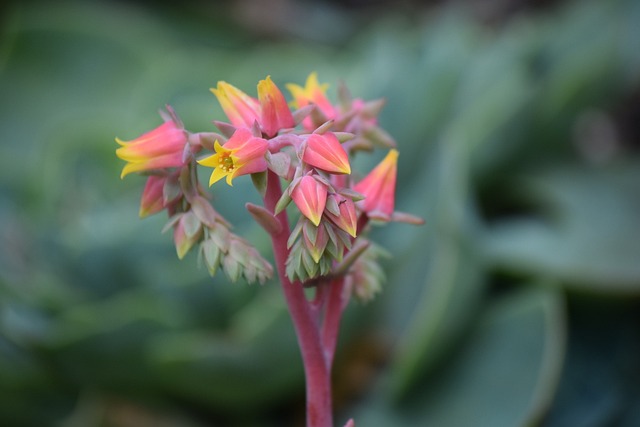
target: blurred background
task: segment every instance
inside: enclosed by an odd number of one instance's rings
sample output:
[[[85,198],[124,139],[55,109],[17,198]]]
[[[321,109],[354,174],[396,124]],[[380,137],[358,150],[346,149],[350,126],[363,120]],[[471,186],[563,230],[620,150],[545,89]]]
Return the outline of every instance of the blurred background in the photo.
[[[0,426],[112,427],[303,426],[304,378],[294,335],[277,282],[260,286],[230,283],[222,273],[211,279],[193,254],[178,262],[170,235],[162,235],[163,213],[141,221],[137,216],[143,177],[118,178],[124,163],[116,158],[114,136],[129,140],[161,123],[157,110],[171,103],[190,131],[211,131],[222,113],[209,89],[223,79],[252,94],[257,81],[270,74],[277,84],[300,83],[315,69],[335,101],[337,82],[344,81],[355,96],[388,101],[379,120],[400,144],[397,208],[426,218],[421,228],[396,223],[373,231],[376,239],[395,255],[384,263],[388,278],[384,292],[371,304],[352,303],[345,315],[334,375],[337,426],[353,416],[359,426],[515,427],[640,426],[640,0],[345,1],[246,0],[213,2],[89,1],[5,2],[1,10],[0,67]],[[236,232],[252,240],[265,256],[270,253],[267,238],[242,209],[244,201],[257,197],[248,179],[212,189],[217,210],[235,219]],[[363,172],[383,156],[377,153],[356,165]]]

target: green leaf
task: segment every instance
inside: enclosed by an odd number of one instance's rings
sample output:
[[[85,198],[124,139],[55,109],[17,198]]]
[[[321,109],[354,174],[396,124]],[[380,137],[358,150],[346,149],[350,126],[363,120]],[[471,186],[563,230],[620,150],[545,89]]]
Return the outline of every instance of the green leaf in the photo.
[[[512,273],[551,278],[574,289],[602,292],[629,293],[638,294],[640,289],[640,165],[637,161],[599,169],[582,167],[560,168],[541,172],[526,178],[516,191],[541,214],[535,217],[525,217],[502,221],[489,229],[483,242],[484,251],[498,269]]]
[[[371,427],[388,426],[401,427],[405,426],[474,427],[480,426],[503,427],[534,425],[546,411],[553,397],[563,361],[565,342],[564,304],[562,296],[558,291],[544,287],[520,289],[506,296],[486,308],[479,318],[468,339],[441,369],[438,376],[426,382],[403,403],[394,408],[384,396],[379,395],[363,409],[363,413],[354,417],[358,423]]]
[[[396,360],[392,367],[392,389],[399,398],[412,390],[416,383],[432,372],[442,360],[460,340],[479,305],[480,298],[485,287],[485,274],[477,254],[463,248],[457,240],[451,237],[441,236],[438,245],[438,251],[434,253],[429,261],[430,269],[422,292],[413,315],[401,339]]]

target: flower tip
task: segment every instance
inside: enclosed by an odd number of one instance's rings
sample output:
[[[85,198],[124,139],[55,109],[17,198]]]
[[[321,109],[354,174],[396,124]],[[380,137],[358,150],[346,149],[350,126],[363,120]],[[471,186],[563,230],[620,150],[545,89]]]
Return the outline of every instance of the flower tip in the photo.
[[[341,165],[340,169],[339,169],[342,174],[350,175],[351,173],[351,168],[349,163],[343,163],[345,164]]]
[[[327,189],[324,184],[319,182],[311,176],[307,175],[302,178],[299,183],[294,186],[290,196],[302,214],[306,217],[317,227],[320,223],[326,205],[327,197]]]
[[[321,215],[318,215],[314,212],[309,212],[309,214],[305,216],[314,224],[314,226],[318,227],[321,220]]]
[[[332,174],[351,174],[351,169],[347,153],[344,149],[337,138],[333,133],[329,132],[324,134],[311,134],[307,140],[307,144],[302,155],[302,160],[311,165]]]

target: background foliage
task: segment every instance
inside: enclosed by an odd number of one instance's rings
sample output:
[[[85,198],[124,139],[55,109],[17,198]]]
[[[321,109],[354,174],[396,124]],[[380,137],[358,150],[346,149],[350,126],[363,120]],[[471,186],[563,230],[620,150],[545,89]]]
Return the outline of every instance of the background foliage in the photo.
[[[228,283],[223,274],[211,279],[193,256],[177,261],[169,236],[159,234],[165,218],[136,219],[142,178],[120,179],[114,136],[130,139],[160,123],[156,111],[169,102],[192,131],[209,130],[221,111],[208,89],[224,79],[249,92],[268,73],[279,84],[303,81],[311,70],[333,86],[342,78],[357,96],[388,99],[381,123],[398,140],[401,149],[397,207],[427,219],[420,229],[395,223],[374,233],[395,256],[385,264],[389,278],[385,291],[373,304],[350,306],[342,334],[334,377],[339,421],[353,415],[361,426],[632,426],[640,424],[640,158],[640,1],[549,2],[535,9],[526,2],[445,2],[427,7],[410,2],[391,8],[382,1],[368,7],[319,2],[191,2],[178,7],[122,2],[22,2],[4,6],[0,59],[0,422],[8,426],[298,426],[303,418],[303,378],[295,338],[276,282],[262,287]],[[256,197],[249,181],[213,188],[217,210],[236,220],[236,229],[268,254],[268,239],[243,210],[243,202]],[[362,172],[380,158],[357,159]]]

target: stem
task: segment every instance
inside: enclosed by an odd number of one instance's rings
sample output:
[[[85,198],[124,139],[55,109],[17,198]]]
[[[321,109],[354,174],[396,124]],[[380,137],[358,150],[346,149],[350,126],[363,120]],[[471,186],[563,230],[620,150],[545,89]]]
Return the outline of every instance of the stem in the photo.
[[[340,324],[344,306],[343,299],[344,277],[331,282],[325,315],[322,330],[322,342],[328,366],[332,365],[336,347]]]
[[[282,226],[280,232],[271,234],[275,262],[285,298],[294,326],[303,361],[306,381],[306,395],[307,427],[333,427],[330,367],[323,350],[323,344],[317,324],[312,313],[311,307],[305,295],[302,285],[297,282],[292,284],[286,275],[285,263],[288,256],[287,242],[290,231],[286,211],[282,211],[276,218]],[[276,205],[282,194],[279,177],[273,171],[268,171],[267,186],[265,197],[265,206],[270,212],[274,212]]]

